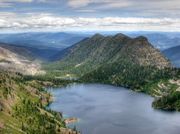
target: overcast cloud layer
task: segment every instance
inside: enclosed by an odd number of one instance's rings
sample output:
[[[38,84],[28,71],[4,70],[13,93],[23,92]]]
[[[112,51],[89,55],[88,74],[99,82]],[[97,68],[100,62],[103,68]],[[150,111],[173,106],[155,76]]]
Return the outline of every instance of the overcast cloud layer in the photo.
[[[180,31],[180,0],[116,0],[0,0],[0,27],[1,31],[28,30],[36,31],[37,30],[115,30],[122,31],[126,30],[131,31],[170,31]]]

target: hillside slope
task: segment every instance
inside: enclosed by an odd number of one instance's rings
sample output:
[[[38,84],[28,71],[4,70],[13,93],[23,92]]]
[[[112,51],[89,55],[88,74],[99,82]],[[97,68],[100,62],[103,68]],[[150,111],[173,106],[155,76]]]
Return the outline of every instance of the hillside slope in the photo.
[[[29,52],[27,51],[20,52],[25,49],[18,49],[18,52],[17,49],[12,50],[15,52],[9,51],[12,49],[8,50],[9,48],[7,50],[7,46],[6,48],[4,48],[0,46],[0,68],[6,70],[15,72],[19,72],[25,74],[32,75],[44,73],[45,72],[41,71],[41,67],[39,63],[36,61],[29,60],[32,58],[28,58],[23,55],[27,55],[29,54],[24,52]],[[19,55],[19,53],[22,54],[22,55]]]
[[[41,82],[34,80],[26,80],[24,76],[19,73],[15,73],[9,72],[2,70],[0,70],[0,133],[7,134],[22,134],[26,133],[31,134],[37,134],[35,133],[42,134],[74,134],[79,133],[66,128],[66,127],[65,123],[60,113],[55,112],[47,109],[46,107],[52,99],[50,94],[45,91],[42,86],[42,82]]]
[[[0,47],[8,50],[12,52],[22,56],[25,57],[30,60],[34,60],[35,59],[34,55],[27,47],[23,47],[21,46],[8,44],[4,43],[0,43]]]

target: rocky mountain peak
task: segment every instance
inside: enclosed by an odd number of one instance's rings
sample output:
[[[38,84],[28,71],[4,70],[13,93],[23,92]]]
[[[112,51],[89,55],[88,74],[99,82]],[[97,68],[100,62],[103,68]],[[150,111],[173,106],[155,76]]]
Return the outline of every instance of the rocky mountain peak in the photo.
[[[133,40],[140,41],[147,41],[148,43],[148,39],[146,37],[142,36],[139,36],[137,37]]]
[[[94,35],[90,38],[95,40],[97,39],[101,39],[105,37],[104,36],[98,33]]]
[[[129,38],[129,39],[131,38],[126,35],[121,33],[119,33],[114,36],[112,37],[117,39],[118,38],[122,39],[123,38]]]
[[[171,63],[167,60],[165,56],[161,54],[161,52],[155,48],[149,43],[147,38],[143,36],[140,36],[136,38],[132,38],[120,33],[113,36],[104,36],[100,34],[96,34],[90,38],[81,41],[72,47],[71,47],[66,56],[63,57],[60,61],[60,63],[66,64],[68,67],[69,65],[72,67],[74,66],[76,70],[81,69],[79,68],[87,70],[85,71],[89,71],[92,69],[96,68],[101,65],[105,63],[109,63],[125,61],[129,63],[130,64],[134,65],[134,64],[142,66],[153,66],[161,69],[162,68],[171,67]]]

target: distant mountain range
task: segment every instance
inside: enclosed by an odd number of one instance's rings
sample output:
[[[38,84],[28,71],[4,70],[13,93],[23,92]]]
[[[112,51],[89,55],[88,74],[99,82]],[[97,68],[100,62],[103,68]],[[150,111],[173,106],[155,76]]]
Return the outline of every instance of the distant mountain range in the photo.
[[[176,46],[171,48],[170,48],[163,51],[164,55],[165,55],[169,58],[173,65],[180,68],[180,46]]]
[[[153,46],[157,48],[162,51],[166,49],[180,45],[180,33],[178,32],[132,32],[128,33],[127,31],[127,35],[128,35],[132,37],[136,37],[142,35],[148,38],[149,42],[153,44]]]
[[[57,48],[62,50],[63,49],[69,47],[74,44],[87,37],[88,37],[92,36],[95,32],[49,32],[36,32],[38,33],[32,32],[28,32],[30,33],[24,33],[4,34],[0,34],[0,42],[2,42],[11,44],[31,46],[44,47],[46,46],[47,47]],[[129,36],[133,38],[137,37],[142,35],[148,38],[149,42],[153,44],[154,46],[155,47],[161,50],[164,50],[168,48],[173,47],[180,45],[180,33],[172,32],[171,33],[165,32],[122,32]],[[100,32],[104,35],[113,35],[118,32]]]
[[[53,32],[55,33],[47,32],[40,32],[36,33],[30,32],[31,33],[26,33],[6,34],[0,34],[0,42],[6,43],[10,45],[14,45],[18,47],[20,46],[25,47],[37,58],[42,60],[49,61],[53,61],[58,59],[62,57],[66,51],[65,49],[77,43],[85,38],[89,37],[95,32],[86,32],[88,33],[83,32],[79,33],[75,32],[74,33],[70,32],[69,33],[61,32]],[[131,37],[134,38],[138,36],[142,35],[148,38],[149,42],[156,48],[157,48],[162,52],[166,49],[180,45],[180,33],[172,32],[173,33],[159,32],[123,32],[125,33]],[[116,32],[103,32],[102,31],[103,35],[110,36],[114,34]],[[171,60],[172,58],[168,56],[170,55],[165,55]],[[174,63],[174,62],[178,62],[176,59],[175,61],[171,61]],[[180,63],[175,63],[176,66]],[[61,50],[61,54],[59,53]]]
[[[49,47],[54,48],[61,49],[61,50],[67,47],[72,45],[86,37],[87,35],[78,34],[70,33],[59,32],[55,33],[47,32],[41,32],[33,33],[29,32],[31,33],[25,33],[7,34],[1,34],[0,37],[0,42],[2,42],[6,43],[19,45],[23,46],[25,45],[31,47],[29,46],[38,47]]]
[[[52,60],[53,56],[57,54],[56,53],[72,45],[86,37],[87,35],[76,34],[70,33],[65,33],[61,32],[57,33],[45,33],[41,32],[43,33],[27,33],[9,34],[0,34],[0,42],[8,44],[10,47],[10,45],[18,47],[23,47],[27,49],[37,58],[48,61]]]

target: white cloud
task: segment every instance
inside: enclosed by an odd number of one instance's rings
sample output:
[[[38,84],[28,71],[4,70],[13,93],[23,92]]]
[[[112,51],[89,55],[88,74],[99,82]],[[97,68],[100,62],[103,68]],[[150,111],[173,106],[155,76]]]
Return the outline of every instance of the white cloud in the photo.
[[[100,10],[103,9],[116,9],[124,7],[130,8],[130,10],[137,9],[141,10],[139,9],[154,10],[154,9],[163,10],[161,9],[165,10],[180,9],[180,0],[68,0],[68,5],[73,8],[87,8]],[[89,7],[90,4],[93,4],[93,7]]]
[[[119,2],[115,1],[117,2],[107,2],[103,4],[98,6],[97,9],[110,9],[119,8],[128,7],[132,5],[132,2],[128,1],[123,1]]]
[[[10,3],[6,3],[0,2],[0,7],[11,7],[13,5]]]
[[[32,0],[0,0],[0,7],[12,7],[14,3],[18,2],[23,3],[29,3],[34,1]]]
[[[80,10],[76,10],[76,12],[89,13],[97,12],[95,11],[97,10],[85,9],[78,9]]]
[[[92,0],[69,0],[68,3],[68,5],[74,8],[82,7],[86,6],[94,1]]]
[[[68,0],[68,5],[71,7],[76,8],[85,7],[89,5],[90,4],[100,4],[106,6],[110,5],[108,6],[113,7],[118,7],[116,6],[121,7],[125,5],[127,5],[125,6],[129,5],[129,1],[121,0],[120,1],[114,0]]]
[[[8,3],[13,2],[32,2],[34,0],[0,0],[1,3],[5,2],[3,3],[7,3],[10,2]]]
[[[8,30],[12,30],[13,32],[13,29],[20,30],[35,30],[39,29],[44,30],[93,30],[116,30],[120,31],[127,30],[131,31],[134,30],[145,30],[164,31],[180,31],[180,20],[178,17],[177,19],[171,18],[150,18],[124,17],[106,17],[102,18],[74,17],[65,17],[55,16],[51,14],[37,14],[33,13],[24,15],[20,15],[6,12],[7,13],[0,13],[0,29]]]

